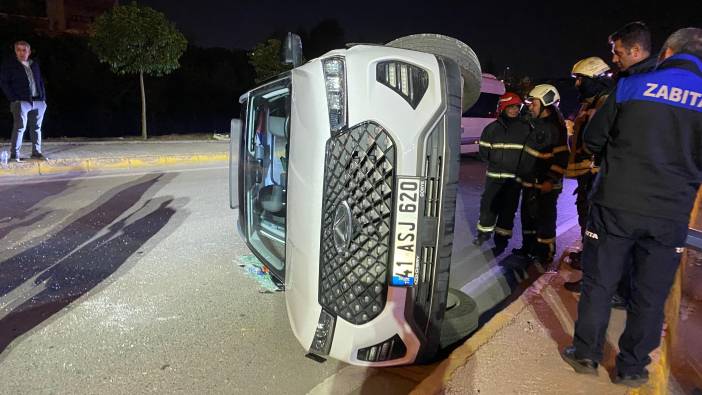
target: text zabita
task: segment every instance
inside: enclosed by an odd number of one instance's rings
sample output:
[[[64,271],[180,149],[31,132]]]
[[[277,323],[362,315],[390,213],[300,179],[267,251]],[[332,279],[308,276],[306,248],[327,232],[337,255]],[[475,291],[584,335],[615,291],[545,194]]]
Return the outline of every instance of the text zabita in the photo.
[[[643,95],[647,97],[664,99],[665,100],[695,107],[702,108],[702,100],[698,100],[702,97],[702,93],[676,87],[670,87],[666,85],[653,83],[647,83],[647,88]]]

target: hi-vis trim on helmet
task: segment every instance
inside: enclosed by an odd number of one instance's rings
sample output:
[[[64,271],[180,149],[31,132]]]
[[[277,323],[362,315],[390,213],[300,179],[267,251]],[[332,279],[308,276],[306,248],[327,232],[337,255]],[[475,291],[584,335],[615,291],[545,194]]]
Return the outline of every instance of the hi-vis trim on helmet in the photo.
[[[599,57],[589,57],[579,61],[574,65],[571,73],[573,77],[582,76],[591,78],[595,78],[601,76],[610,70],[610,67]]]
[[[548,106],[553,105],[557,106],[560,100],[560,96],[558,91],[553,85],[547,84],[541,84],[536,86],[529,92],[528,97],[530,99],[539,99],[544,106]]]
[[[499,98],[497,112],[498,110],[498,114],[508,107],[512,105],[522,105],[522,100],[518,94],[511,92],[507,92]]]

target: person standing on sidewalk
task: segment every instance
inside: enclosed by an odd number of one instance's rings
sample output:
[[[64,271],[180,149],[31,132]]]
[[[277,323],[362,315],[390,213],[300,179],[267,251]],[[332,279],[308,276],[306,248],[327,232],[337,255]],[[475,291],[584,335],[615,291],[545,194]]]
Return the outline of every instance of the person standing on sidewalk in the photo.
[[[578,185],[575,191],[578,220],[581,230],[581,236],[584,241],[588,213],[590,204],[588,197],[594,176],[598,170],[593,161],[593,155],[585,149],[583,141],[583,131],[586,125],[605,101],[609,92],[612,88],[612,81],[609,67],[600,57],[589,57],[579,61],[573,66],[571,74],[575,81],[575,86],[579,93],[579,101],[581,105],[573,124],[573,133],[569,137],[569,152],[568,166],[566,170],[566,177],[577,180]],[[582,250],[569,254],[571,266],[579,270],[581,269],[580,261]],[[580,281],[565,284],[566,289],[577,292],[580,288]]]
[[[515,214],[518,207],[521,185],[516,182],[517,172],[525,141],[529,135],[530,127],[528,123],[519,116],[523,102],[519,95],[508,91],[498,100],[498,119],[486,126],[479,141],[479,152],[481,159],[487,163],[487,168],[485,186],[481,199],[480,216],[477,226],[477,235],[473,243],[479,246],[489,239],[494,231],[494,241],[495,245],[493,252],[496,257],[505,250],[512,235]]]
[[[525,145],[524,155],[533,157],[535,161],[528,174],[520,175],[519,179],[523,188],[521,211],[523,246],[512,251],[515,255],[533,259],[545,269],[550,268],[555,254],[556,223],[557,217],[557,200],[562,188],[562,179],[566,169],[568,160],[567,131],[563,117],[558,107],[560,100],[560,94],[554,86],[547,84],[536,85],[529,93],[527,100],[533,129]]]
[[[660,63],[655,71],[620,78],[613,92],[585,129],[584,140],[589,150],[602,157],[601,168],[595,181],[583,255],[583,281],[573,344],[562,352],[562,358],[579,373],[597,374],[597,367],[602,358],[606,332],[610,316],[610,302],[628,262],[632,262],[632,289],[625,329],[619,340],[615,382],[631,386],[640,386],[648,380],[647,366],[651,360],[648,354],[660,344],[666,298],[672,286],[686,239],[689,218],[702,176],[702,28],[685,28],[674,32],[666,41],[660,54]]]
[[[32,144],[32,152],[31,157],[35,159],[46,160],[41,150],[41,127],[46,107],[46,97],[44,84],[38,63],[30,59],[31,47],[26,41],[17,41],[14,45],[15,58],[7,60],[0,69],[0,87],[10,103],[10,110],[13,116],[13,125],[11,137],[11,148],[10,159],[18,162],[21,161],[20,152],[24,133],[28,128]]]
[[[637,21],[628,23],[610,35],[608,39],[611,46],[612,55],[612,62],[618,67],[619,71],[617,75],[617,79],[640,73],[652,71],[656,67],[657,59],[651,55],[651,35],[648,27],[644,22]],[[612,298],[611,304],[613,308],[622,309],[626,309],[628,304],[631,291],[631,268],[628,264],[616,293]]]

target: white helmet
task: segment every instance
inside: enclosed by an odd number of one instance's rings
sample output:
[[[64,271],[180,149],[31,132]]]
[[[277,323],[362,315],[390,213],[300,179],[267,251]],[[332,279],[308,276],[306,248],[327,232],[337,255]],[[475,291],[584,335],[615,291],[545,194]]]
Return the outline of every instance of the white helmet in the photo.
[[[577,62],[573,67],[571,73],[573,77],[582,76],[593,78],[599,77],[603,75],[611,69],[601,58],[597,57],[588,57]]]
[[[545,108],[546,107],[552,105],[557,106],[560,100],[560,96],[558,91],[553,85],[547,84],[541,84],[534,87],[527,95],[529,99],[539,99]]]

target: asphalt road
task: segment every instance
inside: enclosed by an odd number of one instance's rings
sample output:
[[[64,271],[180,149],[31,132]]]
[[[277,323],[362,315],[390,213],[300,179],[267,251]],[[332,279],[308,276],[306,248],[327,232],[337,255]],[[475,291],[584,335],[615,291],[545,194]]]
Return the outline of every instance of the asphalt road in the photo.
[[[308,359],[288,326],[283,293],[262,293],[260,285],[238,266],[240,257],[251,255],[235,230],[235,211],[228,208],[226,168],[142,174],[125,174],[79,179],[57,179],[11,184],[0,180],[0,389],[0,393],[248,393],[404,393],[432,367],[377,370],[353,367],[330,360],[321,365]],[[452,272],[452,285],[471,294],[485,312],[513,291],[491,256],[470,245],[477,215],[484,170],[479,161],[463,159],[454,255],[461,256]],[[566,246],[574,239],[572,196],[566,192],[561,197],[560,232]]]

